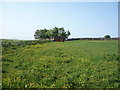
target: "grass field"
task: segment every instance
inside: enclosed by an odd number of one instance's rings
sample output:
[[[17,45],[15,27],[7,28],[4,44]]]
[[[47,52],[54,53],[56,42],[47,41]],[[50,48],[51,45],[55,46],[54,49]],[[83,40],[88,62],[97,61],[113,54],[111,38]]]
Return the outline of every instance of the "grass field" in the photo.
[[[1,48],[3,49],[2,58],[2,82],[3,88],[118,88],[119,83],[120,85],[120,81],[118,78],[118,59],[119,61],[118,54],[118,41],[114,40],[115,41],[104,40],[106,41],[89,41],[85,40],[87,41],[76,41],[56,42],[51,42],[43,44],[33,45],[29,45],[22,47],[17,47]]]

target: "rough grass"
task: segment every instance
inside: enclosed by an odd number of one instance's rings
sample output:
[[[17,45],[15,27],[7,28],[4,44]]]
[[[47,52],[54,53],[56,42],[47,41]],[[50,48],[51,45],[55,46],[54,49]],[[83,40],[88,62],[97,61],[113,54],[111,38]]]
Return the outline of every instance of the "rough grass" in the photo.
[[[2,61],[2,66],[3,84],[2,82],[3,88],[118,88],[120,81],[118,78],[118,60],[119,62],[118,53],[118,41],[114,41],[110,40],[112,41],[74,41],[58,42],[54,42],[43,44],[35,45],[31,45],[23,47],[19,47],[3,48]]]

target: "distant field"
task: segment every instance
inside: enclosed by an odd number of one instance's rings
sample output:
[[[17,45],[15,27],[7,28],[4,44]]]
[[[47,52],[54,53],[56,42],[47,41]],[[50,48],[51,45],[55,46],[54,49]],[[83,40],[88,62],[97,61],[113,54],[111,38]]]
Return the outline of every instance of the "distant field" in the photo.
[[[120,85],[120,80],[118,80],[118,59],[119,61],[118,54],[118,41],[116,40],[94,41],[89,41],[85,40],[81,41],[77,41],[56,42],[51,42],[43,44],[31,45],[27,45],[23,47],[15,47],[17,46],[3,48],[2,59],[2,71],[3,79],[2,77],[3,83],[2,82],[3,88],[118,88],[119,83]]]
[[[13,47],[17,46],[15,47],[19,46],[17,47],[21,46],[32,45],[41,44],[49,42],[51,42],[51,40],[16,40],[12,39],[14,40],[10,39],[0,39],[2,47],[6,48],[11,47],[15,46]]]
[[[24,41],[26,40],[22,40],[12,39],[0,39],[2,41]]]

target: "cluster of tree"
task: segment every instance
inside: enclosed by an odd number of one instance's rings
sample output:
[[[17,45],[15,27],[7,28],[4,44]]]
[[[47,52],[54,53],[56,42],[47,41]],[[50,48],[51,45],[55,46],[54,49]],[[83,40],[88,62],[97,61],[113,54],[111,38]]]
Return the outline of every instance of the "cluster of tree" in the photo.
[[[110,39],[111,38],[110,35],[105,35],[104,38],[106,39]]]
[[[62,26],[62,28],[55,27],[51,29],[45,29],[47,28],[43,29],[38,29],[36,30],[34,35],[35,39],[52,39],[57,36],[65,36],[63,37],[68,38],[69,34],[70,36],[70,31],[65,31],[65,30]]]

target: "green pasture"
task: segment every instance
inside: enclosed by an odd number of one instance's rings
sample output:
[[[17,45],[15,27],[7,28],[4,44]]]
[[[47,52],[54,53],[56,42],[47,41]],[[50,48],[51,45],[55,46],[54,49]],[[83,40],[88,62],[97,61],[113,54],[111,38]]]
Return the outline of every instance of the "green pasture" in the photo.
[[[10,47],[3,47],[2,50],[2,82],[3,88],[118,88],[120,81],[118,78],[119,77],[118,72],[118,60],[119,62],[118,53],[118,41],[116,40],[107,40],[99,41],[90,40],[92,41],[84,40],[80,40],[76,41],[55,42],[51,42],[42,44],[33,45],[19,46],[21,47],[16,46]]]

